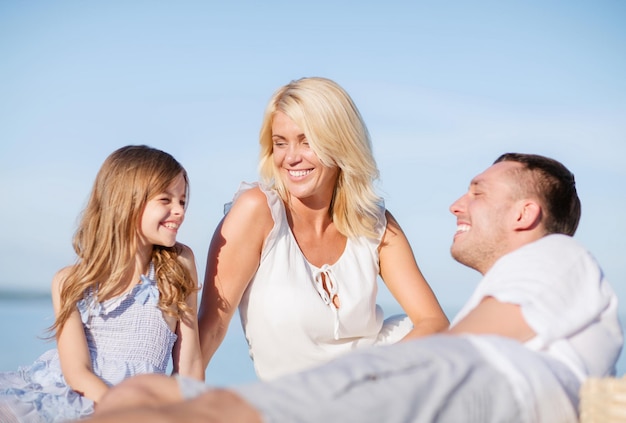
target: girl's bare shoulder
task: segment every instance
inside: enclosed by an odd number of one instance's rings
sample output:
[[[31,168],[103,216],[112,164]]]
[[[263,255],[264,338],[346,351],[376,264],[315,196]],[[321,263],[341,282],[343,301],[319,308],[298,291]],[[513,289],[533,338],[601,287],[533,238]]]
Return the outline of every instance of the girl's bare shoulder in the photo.
[[[195,256],[193,251],[190,247],[183,243],[177,242],[176,247],[178,254],[178,260],[185,265],[190,268],[195,266]]]
[[[57,292],[61,290],[66,280],[71,273],[75,266],[71,265],[63,268],[57,271],[53,277],[51,286],[53,292]]]

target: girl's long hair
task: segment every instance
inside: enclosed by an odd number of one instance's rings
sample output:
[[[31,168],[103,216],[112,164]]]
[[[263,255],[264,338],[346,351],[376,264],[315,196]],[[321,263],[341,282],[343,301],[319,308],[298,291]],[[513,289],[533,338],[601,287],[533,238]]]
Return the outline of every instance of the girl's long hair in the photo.
[[[339,167],[339,174],[329,212],[339,232],[349,237],[363,236],[376,237],[375,228],[378,222],[378,212],[382,199],[375,193],[374,182],[379,176],[368,131],[358,110],[348,93],[332,80],[316,77],[311,77],[293,81],[277,90],[270,100],[266,109],[260,133],[260,159],[259,170],[262,181],[276,190],[285,202],[289,202],[289,195],[279,176],[279,172],[273,161],[272,121],[276,112],[282,112],[302,129],[311,147],[325,167]]]
[[[139,226],[146,203],[155,196],[163,192],[179,175],[183,174],[188,192],[188,178],[185,169],[169,154],[151,147],[142,145],[122,147],[111,154],[104,162],[98,173],[86,207],[82,213],[80,222],[73,238],[73,246],[77,256],[76,264],[70,268],[67,276],[62,284],[60,310],[53,325],[50,329],[58,335],[72,312],[76,310],[76,304],[91,290],[99,301],[110,298],[119,293],[122,280],[130,266],[134,264],[137,247]],[[178,259],[181,249],[179,245],[168,247],[154,245],[152,255],[160,296],[159,308],[170,315],[180,318],[191,311],[185,301],[188,295],[199,290],[187,269]]]

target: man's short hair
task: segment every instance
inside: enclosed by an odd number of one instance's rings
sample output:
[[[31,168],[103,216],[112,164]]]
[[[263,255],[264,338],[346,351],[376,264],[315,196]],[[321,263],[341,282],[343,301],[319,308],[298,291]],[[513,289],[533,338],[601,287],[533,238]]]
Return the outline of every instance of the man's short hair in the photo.
[[[523,167],[522,171],[530,177],[526,178],[521,174],[520,185],[525,194],[535,194],[542,204],[543,220],[544,227],[548,233],[560,233],[573,236],[577,229],[581,214],[581,204],[576,190],[574,174],[567,169],[564,165],[553,159],[540,155],[516,153],[504,153],[494,163],[509,161],[520,163]]]

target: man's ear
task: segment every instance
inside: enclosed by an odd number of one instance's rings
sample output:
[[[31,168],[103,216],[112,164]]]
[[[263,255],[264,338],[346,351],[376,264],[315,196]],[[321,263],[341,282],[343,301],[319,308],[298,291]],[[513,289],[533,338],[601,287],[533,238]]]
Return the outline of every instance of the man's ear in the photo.
[[[517,211],[516,219],[514,224],[516,230],[526,230],[533,229],[540,224],[542,216],[542,210],[540,205],[535,201],[526,199],[519,202]]]

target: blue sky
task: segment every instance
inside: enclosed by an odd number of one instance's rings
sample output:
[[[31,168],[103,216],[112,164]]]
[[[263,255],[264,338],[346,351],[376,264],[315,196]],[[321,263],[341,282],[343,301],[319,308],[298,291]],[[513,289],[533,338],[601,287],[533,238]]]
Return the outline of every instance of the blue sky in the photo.
[[[277,87],[303,76],[326,76],[339,82],[353,97],[368,124],[381,174],[379,191],[409,237],[420,266],[448,311],[463,303],[481,276],[452,261],[448,251],[456,224],[447,207],[464,192],[470,179],[505,151],[540,153],[559,159],[576,174],[584,212],[577,237],[596,256],[621,298],[626,298],[626,57],[626,3],[621,1],[336,1],[297,2],[277,1],[192,2],[138,1],[79,2],[61,1],[0,2],[0,190],[4,199],[0,212],[3,227],[0,248],[0,289],[48,290],[54,271],[72,262],[71,236],[100,164],[114,149],[127,144],[146,144],[169,151],[187,168],[191,179],[191,203],[179,240],[193,247],[202,276],[209,239],[240,181],[257,180],[258,131],[266,102]]]

